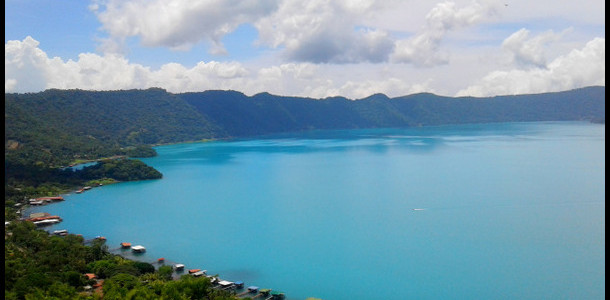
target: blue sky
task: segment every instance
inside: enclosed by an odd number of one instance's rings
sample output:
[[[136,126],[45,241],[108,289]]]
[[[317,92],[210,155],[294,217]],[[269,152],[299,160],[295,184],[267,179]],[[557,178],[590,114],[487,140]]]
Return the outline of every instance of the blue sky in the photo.
[[[376,93],[398,96],[421,92],[429,92],[449,96],[485,96],[559,91],[593,85],[605,85],[605,2],[600,0],[567,1],[508,1],[486,0],[465,1],[393,0],[376,1],[370,0],[339,1],[317,0],[250,0],[232,1],[210,0],[99,0],[85,1],[49,0],[7,0],[5,4],[5,91],[10,92],[35,92],[50,88],[97,90],[140,89],[160,87],[175,93],[222,89],[238,90],[248,95],[264,92],[281,95],[321,98],[337,95],[357,99]]]

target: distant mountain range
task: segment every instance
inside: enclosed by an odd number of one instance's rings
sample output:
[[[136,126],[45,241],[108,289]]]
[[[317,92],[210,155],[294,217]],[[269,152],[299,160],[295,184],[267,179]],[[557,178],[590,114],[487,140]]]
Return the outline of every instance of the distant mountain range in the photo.
[[[48,157],[90,157],[115,153],[126,147],[233,137],[240,137],[321,129],[342,129],[396,127],[492,122],[554,121],[582,120],[605,123],[605,86],[595,86],[562,92],[477,98],[473,97],[446,97],[425,93],[392,98],[379,94],[356,100],[339,97],[320,99],[278,96],[265,93],[249,96],[239,92],[214,90],[201,92],[174,94],[158,88],[118,91],[48,90],[39,93],[5,94],[5,155],[17,153],[35,155],[45,152],[40,158]]]

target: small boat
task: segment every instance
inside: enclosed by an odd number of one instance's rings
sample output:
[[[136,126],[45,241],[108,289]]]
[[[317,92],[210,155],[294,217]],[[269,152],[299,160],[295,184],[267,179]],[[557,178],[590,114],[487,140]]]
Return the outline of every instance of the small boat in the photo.
[[[44,226],[54,224],[61,222],[59,219],[47,219],[45,220],[37,221],[33,222],[35,225],[40,226]]]
[[[57,230],[53,231],[53,234],[56,235],[64,236],[68,234],[68,231],[66,230]]]
[[[131,248],[133,252],[138,253],[142,253],[146,251],[145,247],[140,245],[136,245],[138,246],[132,246]]]
[[[223,280],[222,280],[218,282],[218,284],[224,287],[228,287],[233,285],[234,283],[229,281]]]
[[[415,208],[412,210],[417,211],[422,211],[426,209],[422,208]]]
[[[201,269],[192,269],[188,270],[189,274],[191,274],[201,271]]]

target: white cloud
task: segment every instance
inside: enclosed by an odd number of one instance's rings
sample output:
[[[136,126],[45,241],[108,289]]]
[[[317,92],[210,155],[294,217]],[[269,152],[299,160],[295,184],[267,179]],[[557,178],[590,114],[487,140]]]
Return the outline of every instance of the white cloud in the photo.
[[[449,32],[456,29],[474,25],[484,21],[495,15],[497,10],[501,4],[497,1],[487,1],[483,2],[475,1],[464,7],[457,7],[455,2],[450,1],[446,1],[436,5],[426,16],[426,23],[419,33],[409,39],[401,40],[397,41],[395,50],[391,56],[391,61],[401,63],[411,63],[417,66],[431,66],[448,63],[449,59],[448,53],[441,50],[441,43]]]
[[[236,29],[240,24],[254,21],[275,10],[277,4],[277,0],[238,0],[232,1],[210,0],[155,0],[151,1],[137,0],[130,1],[110,0],[104,3],[98,3],[91,8],[97,15],[105,30],[115,42],[120,42],[130,37],[138,37],[143,45],[154,47],[167,47],[178,50],[187,50],[194,45],[201,42],[208,42],[212,44],[211,52],[218,54],[226,52],[221,41],[222,37]]]
[[[35,92],[50,88],[67,89],[76,88],[90,90],[111,90],[156,87],[163,87],[173,92],[194,91],[200,91],[218,86],[225,86],[224,81],[231,82],[248,74],[247,70],[239,63],[235,62],[222,63],[216,62],[200,63],[190,69],[174,63],[163,65],[158,71],[151,71],[148,67],[131,63],[122,56],[111,54],[102,56],[91,53],[80,54],[78,61],[64,61],[59,58],[49,58],[44,51],[38,48],[39,42],[28,36],[24,41],[9,41],[5,46],[5,87],[8,92]]]
[[[530,31],[524,28],[522,28],[503,41],[502,47],[512,53],[513,60],[519,65],[523,66],[527,66],[546,67],[545,46],[560,39],[561,34],[556,34],[552,31],[548,31],[532,38],[529,37]]]
[[[323,63],[350,63],[367,61],[376,62],[385,61],[395,44],[385,31],[372,28],[362,27],[363,21],[382,6],[372,1],[338,1],[320,0],[306,1],[290,0],[281,2],[279,9],[272,14],[258,20],[255,24],[260,36],[260,43],[276,48],[283,48],[286,60],[293,61]]]
[[[306,62],[272,63],[264,65],[246,64],[234,61],[224,62],[200,62],[191,68],[177,63],[163,64],[160,68],[154,69],[132,62],[120,55],[84,53],[79,55],[77,60],[65,61],[57,57],[51,58],[39,47],[39,42],[28,36],[24,41],[8,41],[5,45],[5,92],[37,92],[48,88],[96,90],[141,89],[152,87],[160,87],[174,93],[195,92],[214,89],[237,90],[249,95],[264,92],[280,95],[322,98],[332,96],[344,96],[355,100],[380,92],[392,97],[421,92],[440,92],[445,95],[449,95],[460,89],[459,95],[472,95],[479,96],[556,91],[591,85],[605,85],[605,42],[604,38],[593,40],[580,50],[575,50],[553,60],[544,68],[537,67],[524,70],[516,68],[508,71],[487,72],[482,70],[493,69],[500,70],[502,65],[491,65],[493,57],[485,58],[489,63],[477,63],[477,58],[484,57],[479,53],[474,53],[473,58],[460,61],[460,65],[455,66],[447,65],[415,70],[402,64],[380,63],[344,64],[315,64]],[[480,81],[465,89],[471,76],[484,77]]]
[[[459,91],[456,96],[483,96],[537,93],[568,90],[585,86],[598,85],[605,86],[605,38],[595,38],[587,43],[582,49],[573,50],[569,53],[555,59],[545,67],[538,67],[525,70],[517,69],[506,71],[495,71],[490,73],[473,85]]]
[[[151,1],[137,0],[126,1],[110,0],[91,5],[91,10],[95,12],[109,38],[103,39],[99,50],[105,53],[125,53],[124,44],[127,39],[135,37],[145,46],[168,47],[175,50],[187,50],[197,43],[207,43],[211,54],[227,54],[221,39],[242,24],[247,23],[254,25],[259,35],[258,44],[280,49],[285,62],[334,63],[338,64],[368,62],[382,63],[388,61],[414,64],[420,66],[431,66],[448,62],[448,54],[441,50],[441,43],[448,33],[453,30],[478,24],[488,19],[494,14],[500,2],[491,0],[471,2],[467,5],[458,6],[455,2],[445,1],[434,6],[426,15],[426,25],[411,39],[399,40],[375,21],[387,12],[403,4],[399,1],[391,1],[277,0],[256,1],[184,0],[155,0]],[[421,2],[410,5],[429,7]]]
[[[39,91],[45,88],[45,80],[47,69],[47,63],[49,60],[46,54],[38,48],[39,42],[28,36],[22,41],[8,41],[5,45],[5,88],[7,92],[18,92]]]

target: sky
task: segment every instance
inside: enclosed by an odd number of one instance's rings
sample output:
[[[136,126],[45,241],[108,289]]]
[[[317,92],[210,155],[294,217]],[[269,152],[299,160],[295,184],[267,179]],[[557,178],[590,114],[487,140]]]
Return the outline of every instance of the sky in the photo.
[[[172,93],[197,92],[208,90],[234,90],[249,95],[265,92],[277,95],[322,98],[337,96],[358,100],[379,92],[394,97],[426,92],[447,96],[472,96],[479,97],[563,91],[588,86],[605,86],[605,0],[503,0],[445,1],[423,0],[225,0],[5,0],[5,93],[39,92],[48,89],[116,90],[162,88]]]

